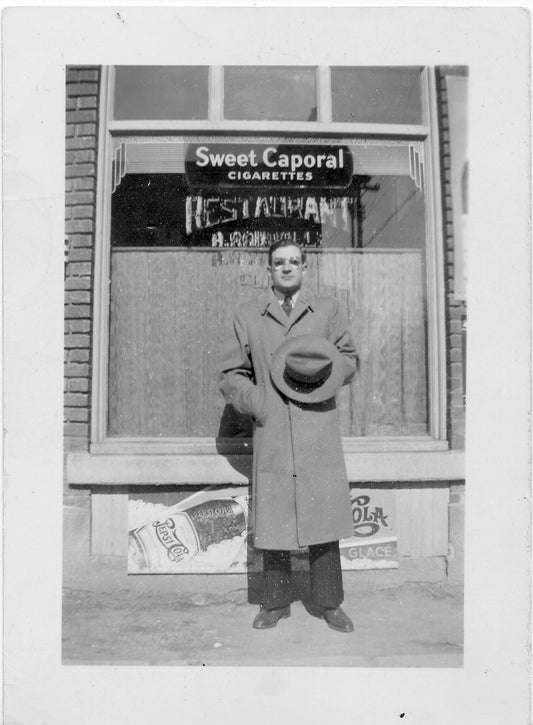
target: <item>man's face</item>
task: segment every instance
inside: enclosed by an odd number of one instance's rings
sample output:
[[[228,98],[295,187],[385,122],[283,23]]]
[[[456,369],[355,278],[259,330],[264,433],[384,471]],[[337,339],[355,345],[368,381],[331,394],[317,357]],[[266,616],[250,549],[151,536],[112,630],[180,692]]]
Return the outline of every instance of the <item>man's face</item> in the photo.
[[[271,265],[268,268],[274,288],[284,295],[288,294],[292,294],[300,288],[307,269],[306,265],[302,260],[300,248],[292,245],[277,248],[273,253]]]

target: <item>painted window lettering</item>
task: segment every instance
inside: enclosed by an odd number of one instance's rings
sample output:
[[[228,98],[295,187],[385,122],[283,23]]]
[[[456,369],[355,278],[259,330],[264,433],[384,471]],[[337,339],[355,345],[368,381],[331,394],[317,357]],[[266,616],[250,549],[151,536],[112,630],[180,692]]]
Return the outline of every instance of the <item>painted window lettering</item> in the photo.
[[[186,196],[186,233],[190,234],[195,231],[229,223],[251,219],[273,218],[310,220],[322,224],[328,223],[347,232],[350,228],[354,202],[352,197],[346,196],[333,198],[310,196],[300,196],[294,197],[279,195],[259,196],[255,199],[238,197],[228,198],[199,195]]]

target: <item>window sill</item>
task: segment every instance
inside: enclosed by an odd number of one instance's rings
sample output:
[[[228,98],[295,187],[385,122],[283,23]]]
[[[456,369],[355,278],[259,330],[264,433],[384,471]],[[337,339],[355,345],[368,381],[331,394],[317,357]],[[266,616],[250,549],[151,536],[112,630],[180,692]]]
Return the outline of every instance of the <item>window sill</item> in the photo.
[[[132,485],[177,484],[181,485],[246,484],[250,482],[252,471],[252,454],[222,454],[216,453],[198,455],[167,453],[106,453],[70,453],[67,458],[67,482],[76,485]],[[464,479],[464,450],[445,450],[419,451],[373,451],[346,452],[345,457],[349,481],[353,482],[364,481],[427,481]]]
[[[227,438],[223,439],[205,438],[122,438],[108,438],[91,445],[90,454],[103,455],[152,455],[156,454],[173,455],[219,455],[252,454],[252,438]],[[370,453],[419,451],[423,452],[448,450],[448,442],[435,439],[429,436],[404,436],[400,437],[366,437],[362,438],[344,437],[342,441],[345,454],[366,452]]]

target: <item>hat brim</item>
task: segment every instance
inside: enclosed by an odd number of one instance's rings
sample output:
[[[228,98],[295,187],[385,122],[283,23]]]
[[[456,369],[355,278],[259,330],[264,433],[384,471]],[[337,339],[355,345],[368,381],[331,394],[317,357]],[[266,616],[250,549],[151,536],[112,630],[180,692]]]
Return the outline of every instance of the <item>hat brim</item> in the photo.
[[[274,354],[271,365],[270,372],[271,378],[278,391],[294,401],[306,403],[318,403],[332,398],[338,391],[344,382],[346,371],[344,360],[337,348],[325,338],[310,335],[292,337],[286,340],[280,345]],[[286,356],[298,348],[303,342],[315,350],[329,356],[332,362],[332,366],[330,374],[325,381],[314,386],[308,385],[300,385],[286,375]]]

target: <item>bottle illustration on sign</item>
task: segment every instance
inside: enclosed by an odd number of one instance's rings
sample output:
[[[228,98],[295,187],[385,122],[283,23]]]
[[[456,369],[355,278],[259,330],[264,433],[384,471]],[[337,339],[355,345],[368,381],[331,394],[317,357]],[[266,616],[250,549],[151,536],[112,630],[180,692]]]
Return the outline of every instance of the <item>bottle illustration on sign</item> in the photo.
[[[164,521],[158,520],[147,523],[129,532],[129,551],[130,561],[134,562],[137,571],[162,571],[174,565],[193,559],[213,545],[227,542],[246,533],[249,515],[249,496],[240,496],[208,500],[183,510],[175,511]]]

